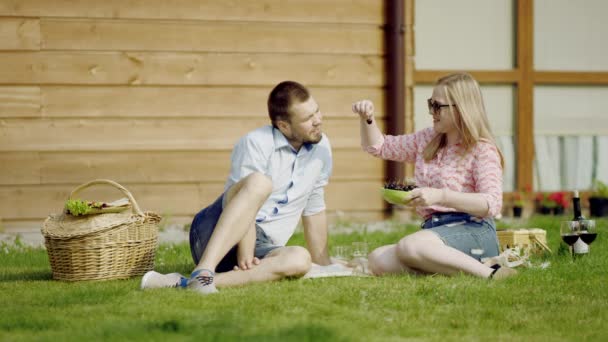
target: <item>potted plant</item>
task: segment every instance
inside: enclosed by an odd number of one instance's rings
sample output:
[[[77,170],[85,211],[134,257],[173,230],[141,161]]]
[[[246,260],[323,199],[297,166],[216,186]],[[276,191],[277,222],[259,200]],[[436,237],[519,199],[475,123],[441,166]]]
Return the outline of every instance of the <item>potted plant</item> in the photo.
[[[513,216],[518,218],[522,216],[524,205],[525,207],[526,201],[528,196],[527,195],[531,190],[531,186],[526,186],[524,190],[516,192],[515,191],[512,198],[513,204]]]
[[[594,182],[594,190],[589,198],[590,212],[590,216],[597,217],[608,216],[608,185],[596,179]]]
[[[549,194],[545,193],[539,193],[536,198],[537,211],[542,214],[549,214],[560,215],[564,213],[565,208],[569,208],[569,200],[566,192],[562,191],[557,192],[553,192]]]
[[[523,206],[524,206],[523,197],[521,193],[517,192],[513,194],[513,216],[516,217],[520,217],[522,216]]]
[[[554,208],[555,208],[556,204],[554,201],[550,200],[548,194],[544,193],[539,193],[536,197],[536,206],[537,210],[540,214],[547,215],[552,213]]]
[[[549,200],[555,203],[554,207],[553,208],[553,214],[556,215],[561,215],[563,214],[565,209],[569,207],[569,205],[570,201],[569,201],[567,192],[561,191],[557,192],[555,192],[551,193],[548,197]]]

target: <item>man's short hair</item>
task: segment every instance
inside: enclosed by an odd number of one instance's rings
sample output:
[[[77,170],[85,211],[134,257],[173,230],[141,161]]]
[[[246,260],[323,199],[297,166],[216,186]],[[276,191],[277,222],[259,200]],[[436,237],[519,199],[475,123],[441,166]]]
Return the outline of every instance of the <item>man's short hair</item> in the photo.
[[[273,126],[277,127],[276,122],[279,120],[290,121],[290,115],[289,110],[294,103],[299,103],[307,101],[310,97],[310,94],[307,88],[299,83],[292,81],[285,81],[278,84],[270,93],[267,103],[269,116]]]

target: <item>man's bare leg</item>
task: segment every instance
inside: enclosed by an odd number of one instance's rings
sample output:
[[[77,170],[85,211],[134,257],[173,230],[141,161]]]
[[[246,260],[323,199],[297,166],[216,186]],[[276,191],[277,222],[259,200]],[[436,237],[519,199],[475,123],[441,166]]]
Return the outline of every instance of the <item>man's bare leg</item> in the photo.
[[[257,213],[272,191],[272,183],[270,179],[261,173],[252,173],[231,187],[226,194],[226,205],[217,223],[213,233],[195,270],[204,269],[214,271],[219,263],[232,247],[238,244],[245,236],[249,229],[255,229],[255,218]]]
[[[225,287],[242,285],[247,283],[262,282],[277,280],[287,277],[301,277],[309,271],[311,266],[311,257],[309,252],[305,248],[298,246],[279,247],[269,253],[265,258],[260,261],[260,264],[248,270],[239,270],[222,273],[218,273],[215,278],[215,282],[218,287]]]

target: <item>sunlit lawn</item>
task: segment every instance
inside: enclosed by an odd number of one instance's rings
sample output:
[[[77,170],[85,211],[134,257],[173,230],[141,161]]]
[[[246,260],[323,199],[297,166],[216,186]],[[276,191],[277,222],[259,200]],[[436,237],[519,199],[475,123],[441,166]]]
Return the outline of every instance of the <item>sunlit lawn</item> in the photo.
[[[46,252],[21,246],[0,246],[0,341],[39,340],[275,340],[329,340],[333,341],[417,339],[428,340],[588,340],[607,341],[608,332],[604,325],[608,317],[608,221],[599,221],[599,238],[593,243],[591,254],[573,263],[559,243],[559,218],[535,217],[529,222],[518,222],[517,226],[540,227],[547,230],[549,246],[556,252],[546,258],[551,264],[548,269],[533,268],[523,269],[517,277],[498,282],[463,276],[451,278],[440,276],[428,277],[400,276],[380,278],[361,278],[357,277],[283,281],[222,290],[219,294],[205,297],[184,290],[168,289],[141,292],[138,287],[140,279],[121,281],[67,283],[52,280]],[[183,244],[175,246],[162,245],[157,254],[157,271],[188,273],[192,267],[188,245]],[[353,241],[367,241],[371,248],[396,241],[401,236],[416,230],[413,226],[396,225],[395,230],[390,232],[340,234],[331,236],[331,244],[347,244]],[[292,244],[303,244],[302,234],[297,234]]]

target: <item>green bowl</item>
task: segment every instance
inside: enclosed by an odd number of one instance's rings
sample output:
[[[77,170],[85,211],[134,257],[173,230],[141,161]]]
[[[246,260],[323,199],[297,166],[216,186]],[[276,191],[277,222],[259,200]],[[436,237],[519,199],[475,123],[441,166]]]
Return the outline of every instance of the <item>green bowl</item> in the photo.
[[[411,198],[411,191],[406,191],[389,189],[381,188],[381,192],[384,199],[388,202],[392,204],[403,205],[403,204],[407,204]]]

